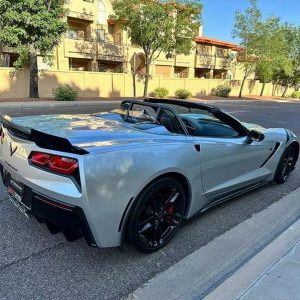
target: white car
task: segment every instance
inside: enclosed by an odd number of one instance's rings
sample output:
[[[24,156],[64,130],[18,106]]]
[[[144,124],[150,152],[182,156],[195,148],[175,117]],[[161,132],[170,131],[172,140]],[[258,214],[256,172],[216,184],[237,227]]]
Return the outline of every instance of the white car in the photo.
[[[127,100],[122,102],[120,108],[110,112],[87,115],[59,115],[10,118],[2,115],[0,146],[1,170],[9,197],[23,213],[45,223],[51,232],[55,234],[61,231],[70,242],[83,235],[89,245],[100,247],[113,247],[123,245],[125,240],[145,252],[156,251],[168,243],[177,231],[182,221],[219,203],[270,182],[284,183],[294,169],[299,155],[299,144],[291,131],[282,128],[266,129],[256,125],[243,123],[218,108],[208,105],[178,100],[146,99],[142,101]]]

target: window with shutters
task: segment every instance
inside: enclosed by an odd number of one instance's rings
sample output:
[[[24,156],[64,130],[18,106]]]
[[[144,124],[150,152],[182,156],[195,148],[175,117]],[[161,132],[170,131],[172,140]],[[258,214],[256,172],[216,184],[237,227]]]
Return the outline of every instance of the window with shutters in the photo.
[[[156,68],[156,75],[165,77],[169,77],[171,76],[172,68],[173,67],[169,66],[157,65]]]

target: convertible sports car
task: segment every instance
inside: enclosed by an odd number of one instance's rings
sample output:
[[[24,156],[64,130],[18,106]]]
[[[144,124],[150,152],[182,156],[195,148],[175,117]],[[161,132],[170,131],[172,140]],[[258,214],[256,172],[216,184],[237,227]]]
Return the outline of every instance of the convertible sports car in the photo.
[[[51,233],[55,234],[61,231],[70,242],[83,235],[89,245],[101,247],[121,246],[125,241],[145,252],[155,251],[166,245],[177,231],[182,221],[206,210],[217,204],[272,181],[280,184],[285,182],[295,167],[299,154],[299,145],[294,134],[286,129],[266,129],[256,125],[241,122],[218,108],[208,105],[179,100],[145,99],[144,101],[124,100],[119,108],[110,112],[87,115],[60,115],[12,118],[5,116],[1,117],[0,144],[0,156],[2,177],[10,199],[23,213],[45,223]]]

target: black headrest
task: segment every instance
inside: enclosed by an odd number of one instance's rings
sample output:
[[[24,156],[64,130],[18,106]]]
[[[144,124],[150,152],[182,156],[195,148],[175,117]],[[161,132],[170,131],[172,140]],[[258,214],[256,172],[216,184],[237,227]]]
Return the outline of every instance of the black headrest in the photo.
[[[163,114],[159,119],[160,124],[164,126],[169,131],[173,133],[176,133],[177,131],[176,121],[175,117],[167,114]]]

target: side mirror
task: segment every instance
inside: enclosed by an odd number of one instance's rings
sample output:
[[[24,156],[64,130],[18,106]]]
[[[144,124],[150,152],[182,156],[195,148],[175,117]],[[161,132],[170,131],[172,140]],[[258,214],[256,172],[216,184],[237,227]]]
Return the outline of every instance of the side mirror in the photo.
[[[255,130],[251,130],[248,134],[246,141],[246,143],[250,144],[254,141],[259,142],[263,141],[265,137],[264,134]]]

